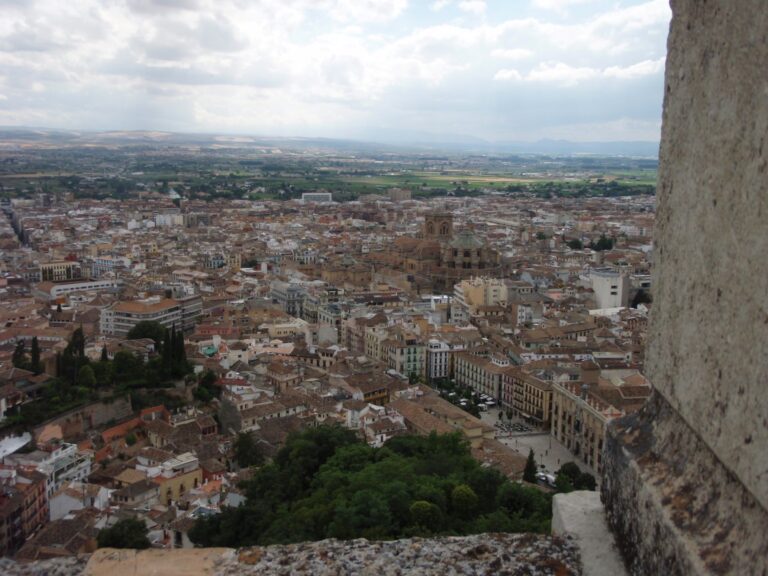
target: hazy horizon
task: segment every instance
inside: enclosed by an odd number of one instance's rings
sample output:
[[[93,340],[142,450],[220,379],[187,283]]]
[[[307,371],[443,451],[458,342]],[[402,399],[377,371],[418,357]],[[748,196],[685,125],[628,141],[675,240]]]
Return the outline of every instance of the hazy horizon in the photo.
[[[247,2],[240,0],[75,0],[65,3],[48,0],[0,0],[0,126],[90,131],[166,131],[178,133],[333,139],[381,142],[475,141],[491,144],[564,140],[572,142],[659,142],[669,8],[666,0],[535,0],[523,1],[441,0],[422,2],[403,0],[295,0]]]

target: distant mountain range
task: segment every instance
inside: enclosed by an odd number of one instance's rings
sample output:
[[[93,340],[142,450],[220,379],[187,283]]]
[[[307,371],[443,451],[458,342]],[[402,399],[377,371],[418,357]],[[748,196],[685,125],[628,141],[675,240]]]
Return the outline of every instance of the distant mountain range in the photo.
[[[315,137],[274,137],[239,135],[180,133],[160,131],[86,131],[15,127],[0,127],[0,149],[19,147],[45,148],[91,146],[152,146],[228,148],[290,148],[299,149],[322,148],[350,152],[354,150],[421,153],[430,152],[496,154],[567,155],[622,156],[654,158],[658,157],[659,142],[645,141],[579,142],[563,140],[553,140],[494,142],[458,135],[441,136],[428,134],[398,135],[383,134],[374,141]]]

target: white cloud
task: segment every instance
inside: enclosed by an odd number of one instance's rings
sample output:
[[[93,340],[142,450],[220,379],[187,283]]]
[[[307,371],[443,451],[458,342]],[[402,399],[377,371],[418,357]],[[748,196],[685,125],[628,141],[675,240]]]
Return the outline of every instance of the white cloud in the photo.
[[[408,0],[332,0],[328,8],[333,18],[343,22],[351,22],[356,23],[389,21],[397,17],[404,11],[408,4]]]
[[[494,80],[505,81],[518,81],[523,79],[523,78],[519,71],[514,69],[500,69],[494,76]]]
[[[487,6],[485,0],[463,0],[458,3],[459,9],[466,12],[478,15],[482,15],[486,10]]]
[[[604,76],[612,78],[625,79],[633,79],[656,74],[663,71],[665,63],[665,57],[654,60],[645,60],[625,67],[617,66],[613,66],[606,68],[603,72]]]
[[[430,4],[430,9],[433,11],[438,12],[442,10],[450,4],[452,0],[436,0]]]
[[[533,0],[533,5],[541,9],[550,10],[561,13],[565,13],[569,7],[582,4],[587,4],[595,0]]]
[[[566,20],[527,16],[491,21],[498,6],[479,1],[435,0],[421,9],[406,0],[124,0],[42,0],[9,4],[0,0],[0,89],[4,123],[99,128],[157,123],[162,129],[259,132],[339,135],[355,127],[407,125],[417,119],[421,130],[438,132],[450,129],[493,138],[518,126],[523,116],[553,118],[540,110],[571,110],[566,103],[576,91],[560,89],[580,85],[579,92],[593,90],[595,103],[587,102],[582,107],[607,118],[605,93],[594,88],[596,79],[610,80],[612,86],[629,85],[634,79],[661,77],[669,9],[664,0],[651,0],[627,6],[627,1],[604,8],[611,0],[581,8],[591,14]],[[644,86],[644,93],[632,93],[638,114],[660,114],[661,90]],[[542,83],[550,83],[543,102]],[[515,100],[515,106],[502,106],[500,102]]]
[[[519,61],[520,60],[524,60],[530,58],[534,55],[534,52],[528,49],[517,48],[515,49],[496,49],[491,52],[491,55],[497,58]]]
[[[664,70],[664,57],[656,60],[647,60],[626,66],[611,66],[603,69],[591,67],[584,67],[572,66],[562,62],[545,62],[539,64],[523,76],[516,70],[509,70],[503,69],[497,72],[493,79],[500,80],[523,80],[531,82],[546,82],[558,84],[564,87],[571,87],[583,82],[601,78],[606,79],[633,80],[647,76],[658,74]]]
[[[546,62],[538,65],[525,76],[526,81],[543,82],[551,82],[560,84],[564,86],[572,86],[582,81],[592,79],[600,75],[600,71],[596,69],[588,67],[573,67],[567,64],[560,62]]]

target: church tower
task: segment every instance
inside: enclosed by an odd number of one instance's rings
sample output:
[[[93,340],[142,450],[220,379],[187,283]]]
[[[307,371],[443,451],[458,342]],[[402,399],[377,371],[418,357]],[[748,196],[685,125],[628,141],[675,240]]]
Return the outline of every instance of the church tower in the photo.
[[[449,213],[441,212],[426,215],[422,234],[424,238],[446,241],[451,239],[453,235],[453,215]]]

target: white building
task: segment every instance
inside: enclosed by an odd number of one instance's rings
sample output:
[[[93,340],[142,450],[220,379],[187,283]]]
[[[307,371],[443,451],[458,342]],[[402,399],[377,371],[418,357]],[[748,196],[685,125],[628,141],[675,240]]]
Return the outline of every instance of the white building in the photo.
[[[428,343],[427,352],[427,376],[430,381],[441,378],[449,378],[451,365],[450,360],[451,346],[447,343],[437,339],[430,339]]]
[[[142,321],[154,321],[169,329],[175,326],[179,330],[187,330],[192,328],[202,313],[202,300],[198,295],[179,299],[162,299],[158,297],[153,297],[143,300],[117,302],[109,307],[102,310],[100,318],[100,329],[102,334],[125,337],[132,328]]]
[[[85,508],[95,508],[102,511],[108,509],[110,496],[114,490],[101,486],[77,481],[71,482],[63,487],[52,496],[49,501],[49,508],[50,520],[54,521],[62,518],[73,511],[81,510]]]
[[[33,466],[38,471],[46,475],[46,492],[49,499],[64,486],[73,481],[83,481],[90,475],[93,456],[90,451],[79,451],[76,444],[62,442],[57,445],[52,445],[43,450],[38,450],[25,454],[15,454],[6,458],[6,463],[12,463],[18,465]]]
[[[609,269],[598,269],[590,271],[590,278],[597,305],[597,308],[604,308],[627,307],[629,304],[630,280],[628,275]]]
[[[103,278],[105,279],[92,280],[73,281],[48,285],[38,285],[35,291],[35,295],[39,295],[49,300],[55,300],[61,296],[78,292],[118,291],[123,283],[123,279],[115,279]]]

